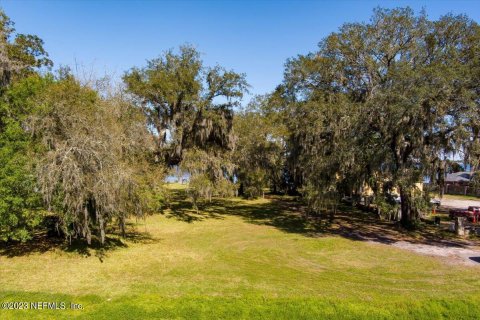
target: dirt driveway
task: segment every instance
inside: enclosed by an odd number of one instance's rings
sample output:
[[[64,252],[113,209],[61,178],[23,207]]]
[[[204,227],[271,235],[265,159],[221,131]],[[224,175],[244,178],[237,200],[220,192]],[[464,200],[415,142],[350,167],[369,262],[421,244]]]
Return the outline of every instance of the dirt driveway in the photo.
[[[480,201],[476,200],[469,200],[451,199],[447,199],[445,198],[441,200],[441,206],[449,209],[453,208],[458,209],[466,209],[470,206],[480,206]]]
[[[446,243],[442,244],[438,243],[415,243],[411,241],[397,241],[390,244],[395,247],[417,253],[417,254],[426,255],[439,258],[448,263],[456,264],[460,264],[472,266],[480,266],[480,248],[477,243],[469,243],[469,241],[465,241],[460,245],[456,243]],[[466,209],[470,206],[480,206],[480,200],[449,199],[445,198],[441,200],[441,206],[444,210],[455,209]]]
[[[440,258],[444,261],[448,263],[455,264],[460,264],[472,266],[480,266],[480,248],[473,246],[455,247],[457,246],[446,246],[422,244],[418,244],[412,243],[405,241],[399,241],[392,244],[392,246],[402,249],[412,251],[419,254],[431,256]]]

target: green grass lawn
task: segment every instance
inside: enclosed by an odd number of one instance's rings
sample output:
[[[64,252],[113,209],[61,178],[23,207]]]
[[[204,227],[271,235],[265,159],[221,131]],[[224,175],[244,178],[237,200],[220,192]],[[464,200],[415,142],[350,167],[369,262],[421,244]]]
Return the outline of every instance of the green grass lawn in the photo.
[[[480,197],[475,196],[471,195],[465,195],[457,194],[459,195],[453,194],[444,194],[443,197],[443,199],[462,200],[473,200],[480,201]],[[433,193],[434,192],[430,193],[430,195],[431,198],[440,199],[440,195],[437,193]]]
[[[480,267],[455,266],[438,259],[419,255],[383,244],[359,240],[341,232],[342,228],[321,228],[317,223],[307,222],[298,215],[295,202],[266,199],[251,201],[238,199],[216,200],[198,214],[190,209],[186,201],[178,199],[165,214],[150,216],[144,221],[131,221],[127,240],[121,240],[112,233],[106,249],[90,248],[77,244],[69,248],[53,243],[38,241],[28,246],[6,247],[0,251],[0,301],[53,302],[77,303],[84,307],[80,310],[9,310],[0,310],[0,319],[140,319],[144,318],[165,319],[439,319],[478,319],[480,312]],[[382,226],[376,225],[370,231],[381,232]],[[368,234],[358,228],[352,220],[352,228]]]
[[[462,200],[473,200],[480,201],[480,197],[467,195],[458,195],[444,194],[443,197],[445,199]]]

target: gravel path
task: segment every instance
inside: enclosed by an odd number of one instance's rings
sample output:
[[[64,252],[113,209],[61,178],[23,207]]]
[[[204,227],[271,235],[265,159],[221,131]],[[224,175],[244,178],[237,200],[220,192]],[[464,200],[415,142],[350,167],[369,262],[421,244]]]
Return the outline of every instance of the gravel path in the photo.
[[[391,245],[399,248],[404,249],[425,255],[441,257],[449,263],[458,264],[470,265],[475,266],[480,266],[480,249],[475,247],[454,247],[434,245],[420,244],[415,244],[404,241],[399,241]]]
[[[468,200],[448,199],[442,199],[441,204],[442,207],[451,208],[463,209],[467,209],[470,206],[480,206],[480,201],[476,200]]]

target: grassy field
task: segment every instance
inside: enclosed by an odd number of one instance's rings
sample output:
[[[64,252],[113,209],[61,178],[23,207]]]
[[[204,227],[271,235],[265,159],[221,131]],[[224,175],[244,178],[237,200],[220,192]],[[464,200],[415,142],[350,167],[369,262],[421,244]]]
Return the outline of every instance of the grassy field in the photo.
[[[471,195],[452,194],[444,194],[443,197],[443,199],[462,200],[473,200],[480,201],[480,197],[475,196]],[[431,192],[430,195],[431,198],[440,199],[440,194],[438,193]]]
[[[106,249],[88,248],[79,243],[68,248],[59,243],[39,240],[28,246],[4,247],[0,252],[0,302],[19,301],[34,302],[66,302],[66,310],[0,310],[0,319],[138,319],[144,318],[165,319],[458,319],[477,319],[480,312],[480,267],[449,265],[438,259],[419,255],[383,244],[395,231],[379,224],[351,219],[348,226],[323,225],[319,222],[306,221],[296,212],[300,209],[294,200],[264,199],[252,201],[237,199],[217,200],[197,214],[186,201],[177,198],[171,209],[160,215],[149,216],[145,221],[131,221],[127,240],[111,234]],[[70,303],[82,304],[82,309],[70,310]],[[376,232],[378,243],[365,240],[368,235],[374,237]]]
[[[458,195],[444,194],[443,197],[445,199],[462,200],[473,200],[480,201],[480,197],[465,195]]]

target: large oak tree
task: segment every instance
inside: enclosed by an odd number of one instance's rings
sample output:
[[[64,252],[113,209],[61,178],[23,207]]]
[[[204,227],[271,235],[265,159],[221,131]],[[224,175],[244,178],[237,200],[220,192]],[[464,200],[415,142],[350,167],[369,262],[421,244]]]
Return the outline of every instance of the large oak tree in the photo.
[[[472,162],[476,156],[478,140],[478,87],[474,73],[478,71],[478,43],[479,25],[464,16],[447,15],[436,21],[430,21],[423,12],[416,16],[410,8],[376,9],[369,23],[347,23],[319,43],[319,51],[292,59],[287,63],[283,97],[290,116],[292,161],[301,165],[297,169],[301,171],[299,184],[314,184],[314,190],[329,188],[337,191],[338,185],[353,177],[358,181],[360,167],[364,177],[374,177],[389,189],[394,185],[399,189],[401,200],[402,224],[411,227],[419,217],[420,209],[415,184],[429,174],[436,182],[441,180],[443,164],[447,155],[467,150]]]
[[[146,114],[157,141],[157,153],[170,165],[177,165],[183,160],[185,149],[199,148],[203,150],[219,148],[230,150],[233,146],[232,123],[234,107],[239,106],[239,102],[248,87],[244,74],[239,74],[219,66],[211,67],[205,67],[197,50],[190,46],[181,46],[178,54],[171,50],[166,52],[158,58],[149,60],[145,68],[134,68],[125,74],[124,78],[127,88],[138,100]]]

